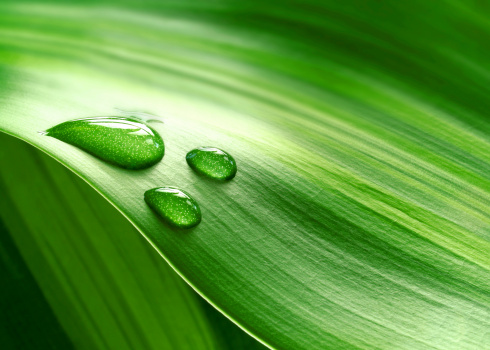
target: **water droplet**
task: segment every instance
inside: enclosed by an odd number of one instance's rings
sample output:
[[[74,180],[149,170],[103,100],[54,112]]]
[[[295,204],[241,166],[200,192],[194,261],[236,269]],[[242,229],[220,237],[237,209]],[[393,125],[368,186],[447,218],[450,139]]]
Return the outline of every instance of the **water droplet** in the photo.
[[[160,135],[153,129],[140,120],[132,118],[122,117],[94,117],[73,120],[59,124],[47,130],[45,135],[50,136],[77,147],[99,158],[117,166],[127,169],[142,169],[147,168],[159,162],[164,157],[164,143]]]
[[[199,173],[214,179],[223,180],[229,180],[236,176],[237,168],[236,162],[232,156],[223,150],[213,147],[199,147],[188,152],[186,156],[186,160],[190,167]]]
[[[198,204],[188,193],[173,187],[161,187],[147,190],[144,195],[145,202],[168,223],[174,227],[186,229],[197,226],[201,221],[201,212]]]

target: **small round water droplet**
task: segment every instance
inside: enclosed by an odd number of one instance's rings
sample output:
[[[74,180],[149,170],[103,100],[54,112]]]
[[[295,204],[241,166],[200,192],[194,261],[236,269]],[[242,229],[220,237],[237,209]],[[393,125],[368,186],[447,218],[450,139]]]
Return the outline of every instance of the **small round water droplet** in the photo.
[[[186,160],[189,166],[197,172],[208,177],[219,180],[229,180],[236,176],[237,168],[236,162],[232,156],[226,152],[218,148],[212,147],[199,147],[188,152],[186,156]]]
[[[44,135],[50,136],[77,147],[97,157],[114,165],[127,169],[142,169],[147,168],[159,162],[164,157],[164,143],[160,135],[152,128],[147,125],[142,121],[134,118],[120,117],[95,117],[72,120],[59,124],[47,130]]]
[[[201,221],[201,212],[198,203],[187,193],[179,189],[172,187],[160,187],[146,191],[144,195],[145,202],[170,225],[179,228],[187,229],[197,226]]]

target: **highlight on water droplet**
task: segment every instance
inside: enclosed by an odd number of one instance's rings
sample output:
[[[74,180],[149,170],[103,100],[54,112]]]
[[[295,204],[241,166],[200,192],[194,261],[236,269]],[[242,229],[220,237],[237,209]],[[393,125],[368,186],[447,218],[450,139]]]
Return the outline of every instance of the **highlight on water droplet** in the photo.
[[[113,116],[109,117],[97,117],[78,119],[65,122],[46,130],[45,135],[52,137],[77,147],[111,164],[127,169],[142,169],[147,168],[159,162],[164,157],[164,142],[158,132],[140,120],[134,118]]]
[[[170,225],[179,228],[186,229],[194,227],[200,223],[202,218],[201,211],[197,202],[186,192],[174,187],[157,187],[149,190],[145,192],[144,197],[145,201],[153,211],[154,211],[165,221]]]
[[[161,117],[151,113],[140,111],[131,111],[118,108],[115,108],[118,114],[122,115],[123,116],[132,118],[140,120],[146,123],[155,122],[164,124],[164,122],[162,118]]]
[[[188,152],[186,156],[186,160],[189,166],[198,173],[217,180],[229,180],[236,176],[237,170],[236,160],[228,153],[216,147],[199,147]]]

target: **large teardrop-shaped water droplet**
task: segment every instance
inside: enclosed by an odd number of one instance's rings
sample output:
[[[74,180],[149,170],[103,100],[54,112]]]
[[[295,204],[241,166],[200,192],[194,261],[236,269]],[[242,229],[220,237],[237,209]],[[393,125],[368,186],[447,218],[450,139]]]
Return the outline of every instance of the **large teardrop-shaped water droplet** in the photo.
[[[126,169],[142,169],[147,168],[159,162],[164,157],[164,143],[160,135],[152,128],[142,121],[135,118],[119,117],[93,117],[73,120],[61,123],[45,131],[45,135],[50,136],[77,147],[107,162]]]
[[[198,203],[187,193],[179,189],[172,187],[159,187],[146,191],[144,195],[145,202],[170,225],[176,227],[185,229],[197,226],[201,221],[201,212]]]
[[[236,162],[232,156],[226,152],[218,148],[212,147],[199,147],[188,152],[186,156],[186,160],[190,167],[199,173],[208,177],[219,180],[229,180],[236,176],[237,168]]]

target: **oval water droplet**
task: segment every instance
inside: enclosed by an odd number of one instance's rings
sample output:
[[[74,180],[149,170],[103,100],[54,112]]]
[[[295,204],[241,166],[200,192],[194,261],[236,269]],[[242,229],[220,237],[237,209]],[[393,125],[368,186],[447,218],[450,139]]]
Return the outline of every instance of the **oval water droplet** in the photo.
[[[237,168],[236,162],[232,156],[226,152],[218,148],[212,147],[199,147],[188,152],[186,156],[186,160],[190,167],[199,173],[208,177],[219,180],[229,180],[236,176]]]
[[[153,210],[163,218],[168,223],[172,226],[179,228],[187,229],[197,226],[201,221],[201,212],[198,203],[187,193],[179,189],[172,187],[161,187],[151,189],[145,192],[144,197],[145,201],[149,206]]]
[[[160,135],[153,129],[140,120],[124,117],[95,117],[72,120],[62,123],[46,130],[46,135],[55,138],[79,148],[97,157],[114,165],[127,169],[142,169],[147,168],[159,162],[164,157],[164,143]]]

